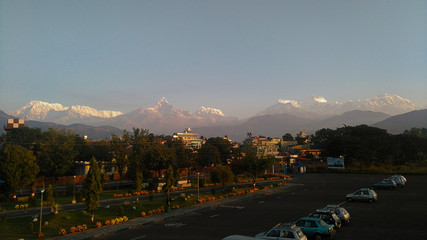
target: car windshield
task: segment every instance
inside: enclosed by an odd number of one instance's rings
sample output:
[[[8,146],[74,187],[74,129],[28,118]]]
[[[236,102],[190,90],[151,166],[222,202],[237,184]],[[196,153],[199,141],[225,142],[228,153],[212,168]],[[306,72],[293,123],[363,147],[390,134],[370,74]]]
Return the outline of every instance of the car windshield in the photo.
[[[297,235],[299,239],[303,238],[304,236],[303,232],[299,229],[296,229],[295,232]]]
[[[318,222],[322,227],[326,227],[328,224],[322,220],[320,218]]]
[[[332,214],[332,216],[337,223],[339,220],[340,220],[338,216],[336,214]]]

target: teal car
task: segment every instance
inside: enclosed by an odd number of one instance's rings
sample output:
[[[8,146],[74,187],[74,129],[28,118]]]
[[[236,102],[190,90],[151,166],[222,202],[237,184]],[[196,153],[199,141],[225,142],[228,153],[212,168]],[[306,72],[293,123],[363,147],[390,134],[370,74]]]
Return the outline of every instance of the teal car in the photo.
[[[325,222],[322,220],[318,218],[308,217],[303,217],[296,221],[295,224],[298,228],[300,228],[303,233],[309,238],[314,237],[315,240],[319,240],[323,238],[331,238],[335,235],[336,231],[334,225],[329,225]]]

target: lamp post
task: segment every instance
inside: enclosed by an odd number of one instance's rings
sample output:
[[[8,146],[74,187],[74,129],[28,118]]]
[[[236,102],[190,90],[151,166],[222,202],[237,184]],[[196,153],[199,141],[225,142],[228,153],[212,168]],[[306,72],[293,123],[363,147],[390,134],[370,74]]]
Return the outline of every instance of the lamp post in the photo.
[[[200,172],[197,173],[198,179],[198,186],[197,184],[198,190],[198,200],[199,198],[199,189],[200,185],[199,182],[199,178]]]
[[[75,181],[76,177],[74,174],[73,179],[73,195],[72,204],[75,204],[76,203],[75,194]]]
[[[45,190],[44,187],[41,191],[41,201],[40,216],[40,220],[39,218],[40,222],[39,231],[39,236],[41,236],[41,231],[42,221],[42,217],[43,211],[42,213],[43,207],[43,194]]]

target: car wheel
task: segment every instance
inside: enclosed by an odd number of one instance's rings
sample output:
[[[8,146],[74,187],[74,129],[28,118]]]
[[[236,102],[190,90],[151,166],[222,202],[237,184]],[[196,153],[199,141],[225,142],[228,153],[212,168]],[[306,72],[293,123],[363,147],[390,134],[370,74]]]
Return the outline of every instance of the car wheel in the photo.
[[[322,239],[320,235],[320,234],[317,233],[314,238],[316,240],[321,240]]]
[[[347,197],[347,201],[350,202],[353,200],[350,196],[348,199]]]

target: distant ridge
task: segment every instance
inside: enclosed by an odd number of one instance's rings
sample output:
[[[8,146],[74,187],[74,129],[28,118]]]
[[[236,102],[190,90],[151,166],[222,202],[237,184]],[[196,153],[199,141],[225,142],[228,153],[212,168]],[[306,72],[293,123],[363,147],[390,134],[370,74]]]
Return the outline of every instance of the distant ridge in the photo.
[[[427,109],[418,110],[395,116],[390,117],[382,121],[376,123],[371,126],[380,128],[385,129],[390,133],[394,134],[398,134],[402,133],[406,130],[408,130],[413,127],[422,128],[427,128]]]

